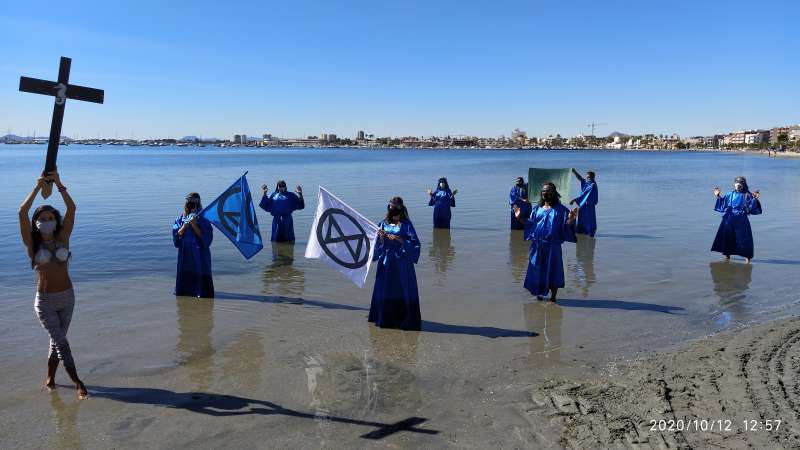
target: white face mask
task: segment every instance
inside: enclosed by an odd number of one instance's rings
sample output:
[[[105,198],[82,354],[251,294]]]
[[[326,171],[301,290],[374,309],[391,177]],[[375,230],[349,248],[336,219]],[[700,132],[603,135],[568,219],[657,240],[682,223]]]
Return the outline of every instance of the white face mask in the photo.
[[[40,233],[49,234],[53,233],[57,225],[55,220],[36,220],[36,226]]]
[[[735,183],[734,186],[734,187],[737,192],[741,192],[742,191],[744,187],[743,184],[739,183]]]

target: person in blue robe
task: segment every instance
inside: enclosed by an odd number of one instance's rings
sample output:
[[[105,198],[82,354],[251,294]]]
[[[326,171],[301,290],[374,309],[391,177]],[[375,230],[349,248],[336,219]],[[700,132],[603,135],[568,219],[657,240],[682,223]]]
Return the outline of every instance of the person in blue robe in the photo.
[[[529,218],[525,219],[518,207],[515,211],[517,220],[523,223],[525,228],[524,235],[526,240],[530,240],[529,261],[524,286],[540,300],[549,292],[551,301],[555,302],[558,289],[564,287],[565,283],[561,245],[564,241],[577,242],[575,231],[575,220],[578,214],[578,207],[571,211],[560,202],[556,187],[551,181],[542,186],[539,203],[531,210]]]
[[[304,200],[301,186],[296,186],[296,193],[288,192],[285,181],[279,179],[274,193],[267,195],[268,189],[266,185],[262,185],[263,196],[258,206],[273,216],[271,236],[271,241],[278,242],[291,242],[295,241],[292,214],[295,210],[300,210],[304,209]]]
[[[376,276],[368,319],[378,327],[387,328],[397,328],[405,330],[421,330],[421,319],[418,289],[414,265],[418,262],[421,244],[401,198],[395,196],[388,205],[386,217],[378,225],[378,235],[372,261],[377,261]]]
[[[747,264],[754,256],[754,246],[752,232],[748,216],[762,214],[759,191],[750,192],[745,177],[737,177],[734,181],[734,190],[721,197],[719,187],[714,187],[714,194],[716,198],[715,211],[722,213],[722,219],[712,246],[711,250],[724,254],[726,259],[730,259],[731,254],[744,257]]]
[[[183,213],[175,220],[172,231],[174,244],[178,251],[176,282],[174,294],[178,296],[187,296],[209,298],[214,298],[214,287],[212,277],[210,248],[213,238],[213,231],[211,223],[199,214],[202,210],[199,193],[191,193],[187,195]]]
[[[524,226],[515,216],[515,208],[520,208],[523,217],[529,217],[531,206],[528,197],[528,187],[523,177],[517,177],[515,183],[510,192],[508,201],[511,209],[511,220],[510,229],[515,230],[523,230]]]
[[[458,190],[451,191],[446,178],[443,177],[439,179],[437,187],[435,191],[427,190],[430,198],[429,205],[434,207],[433,216],[433,228],[450,228],[450,223],[452,215],[451,208],[456,206],[455,201],[455,196]]]
[[[598,190],[595,178],[595,173],[592,171],[587,171],[586,178],[583,178],[575,169],[571,169],[573,173],[579,181],[581,185],[581,193],[569,202],[576,205],[579,209],[576,227],[576,233],[589,235],[593,238],[597,230],[596,213],[595,208],[598,202]]]

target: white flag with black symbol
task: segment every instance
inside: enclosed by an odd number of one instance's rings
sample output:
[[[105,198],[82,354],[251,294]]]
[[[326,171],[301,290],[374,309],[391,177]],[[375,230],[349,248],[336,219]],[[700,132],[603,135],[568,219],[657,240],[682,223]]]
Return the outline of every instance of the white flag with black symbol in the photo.
[[[305,253],[305,258],[323,259],[346,276],[358,286],[363,288],[370,267],[378,230],[377,226],[327,190],[320,186],[318,198],[318,204]]]

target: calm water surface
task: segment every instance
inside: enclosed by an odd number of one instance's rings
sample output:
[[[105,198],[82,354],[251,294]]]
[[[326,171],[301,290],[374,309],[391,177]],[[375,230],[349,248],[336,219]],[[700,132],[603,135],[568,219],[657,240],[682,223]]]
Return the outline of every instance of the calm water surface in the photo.
[[[800,219],[800,198],[796,194],[800,161],[734,154],[553,151],[279,149],[241,150],[68,146],[59,155],[59,172],[78,206],[71,269],[78,301],[70,336],[79,368],[99,399],[80,404],[80,413],[92,422],[78,421],[70,390],[47,398],[37,390],[47,351],[47,338],[33,314],[34,279],[19,237],[16,210],[41,169],[46,146],[0,146],[0,320],[0,369],[13,394],[0,401],[1,424],[16,437],[5,443],[46,447],[52,444],[148,446],[169,437],[174,429],[193,430],[205,446],[225,442],[226,433],[235,428],[246,438],[268,427],[284,431],[287,442],[304,437],[312,448],[348,442],[361,446],[370,427],[290,416],[246,418],[238,422],[209,422],[214,415],[178,407],[187,392],[226,394],[239,399],[236,405],[214,405],[228,410],[265,400],[305,414],[391,421],[419,415],[445,433],[439,437],[410,433],[405,444],[395,434],[380,442],[391,445],[440,445],[442,437],[472,420],[451,409],[455,398],[479,397],[489,373],[509,361],[525,361],[529,377],[554,367],[586,367],[611,357],[630,357],[642,351],[666,349],[685,341],[729,327],[795,314],[800,306],[800,246],[795,233]],[[417,270],[424,324],[422,333],[376,330],[366,323],[373,276],[363,291],[320,261],[302,258],[320,184],[366,215],[379,221],[391,196],[403,196],[423,245]],[[176,254],[170,228],[187,192],[198,191],[207,204],[247,169],[251,190],[284,178],[290,186],[303,185],[307,208],[295,214],[296,245],[271,245],[247,262],[218,231],[211,249],[218,299],[201,300],[172,297]],[[526,174],[528,167],[569,167],[596,171],[600,194],[597,237],[563,245],[567,285],[557,306],[536,302],[522,287],[529,248],[519,232],[509,232],[508,192],[515,177]],[[746,176],[752,189],[761,190],[764,215],[752,217],[756,254],[753,265],[725,262],[709,251],[719,220],[710,191],[717,184],[728,190],[736,175]],[[434,230],[426,193],[442,175],[459,191],[451,231]],[[259,210],[261,234],[268,239],[271,217]],[[62,208],[56,192],[49,201]]]

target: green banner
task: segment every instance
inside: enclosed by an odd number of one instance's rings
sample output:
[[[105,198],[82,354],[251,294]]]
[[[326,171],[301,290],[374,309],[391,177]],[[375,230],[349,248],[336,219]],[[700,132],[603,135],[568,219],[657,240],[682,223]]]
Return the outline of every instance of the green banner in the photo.
[[[568,203],[570,199],[572,168],[529,168],[528,185],[528,190],[530,198],[532,202],[538,200],[542,185],[547,182],[553,182],[556,186],[563,203]]]

